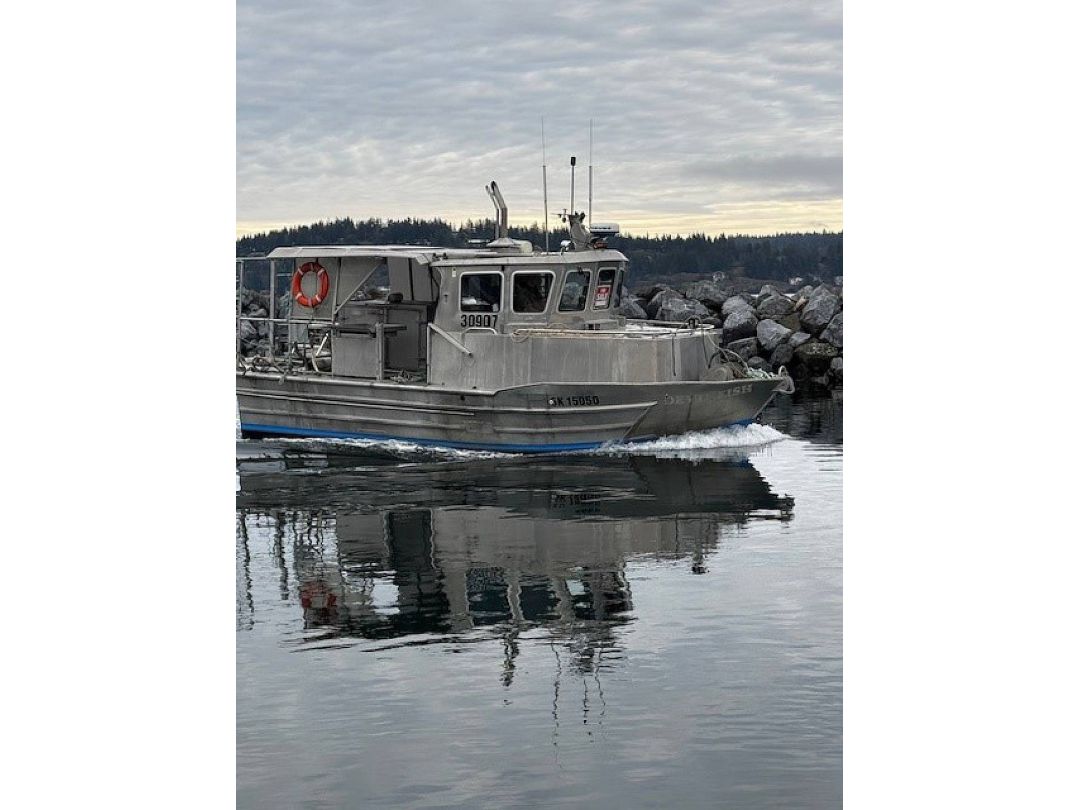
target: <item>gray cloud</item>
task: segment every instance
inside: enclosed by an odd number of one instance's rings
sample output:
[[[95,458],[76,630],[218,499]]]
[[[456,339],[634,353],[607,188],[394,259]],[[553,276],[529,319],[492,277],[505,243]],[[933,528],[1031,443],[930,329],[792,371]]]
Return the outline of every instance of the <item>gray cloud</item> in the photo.
[[[441,216],[454,220],[489,214],[482,184],[496,177],[507,196],[513,222],[541,219],[539,117],[545,117],[552,210],[568,205],[569,153],[587,163],[588,120],[595,119],[596,214],[637,230],[737,230],[840,227],[842,120],[841,7],[839,1],[794,3],[761,0],[728,3],[578,2],[564,6],[545,4],[358,2],[319,0],[302,4],[239,0],[238,13],[237,94],[237,215],[240,228],[341,216]]]

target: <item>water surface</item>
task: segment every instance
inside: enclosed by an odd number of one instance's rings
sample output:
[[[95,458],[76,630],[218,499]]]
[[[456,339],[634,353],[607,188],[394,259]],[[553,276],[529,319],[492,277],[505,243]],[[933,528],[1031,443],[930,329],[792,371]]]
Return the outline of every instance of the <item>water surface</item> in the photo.
[[[814,808],[839,806],[841,791],[841,405],[828,400],[793,403],[785,397],[766,410],[761,425],[584,454],[517,456],[423,449],[396,442],[237,441],[237,794],[239,807],[499,807],[518,806]]]

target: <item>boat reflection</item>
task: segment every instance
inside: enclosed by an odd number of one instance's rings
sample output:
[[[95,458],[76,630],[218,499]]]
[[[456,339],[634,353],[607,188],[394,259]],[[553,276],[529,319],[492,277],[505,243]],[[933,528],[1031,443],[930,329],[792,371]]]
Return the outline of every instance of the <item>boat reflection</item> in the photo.
[[[395,640],[411,644],[500,636],[505,646],[504,683],[512,680],[518,635],[537,630],[571,652],[572,667],[579,672],[593,672],[607,651],[617,653],[616,629],[633,618],[633,596],[626,574],[628,561],[642,556],[686,562],[689,572],[701,573],[726,532],[755,520],[791,520],[793,499],[776,495],[745,455],[695,461],[645,456],[565,456],[406,462],[391,456],[334,454],[297,445],[276,447],[262,442],[238,444],[238,609],[242,627],[259,609],[251,594],[250,549],[254,534],[270,537],[281,600],[294,602],[303,614],[303,645],[334,643],[344,639]]]

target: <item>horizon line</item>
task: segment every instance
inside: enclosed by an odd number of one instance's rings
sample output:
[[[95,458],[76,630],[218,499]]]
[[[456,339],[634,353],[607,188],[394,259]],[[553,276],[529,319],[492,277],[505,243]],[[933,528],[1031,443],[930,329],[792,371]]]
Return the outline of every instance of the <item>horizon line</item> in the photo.
[[[235,227],[236,241],[246,238],[268,236],[274,232],[300,228],[310,228],[318,225],[350,220],[354,222],[366,222],[377,221],[382,223],[411,221],[428,223],[443,222],[457,230],[462,230],[465,221],[454,222],[440,217],[431,218],[408,216],[400,218],[372,216],[362,219],[347,215],[337,217],[320,219],[311,222],[287,224],[271,223],[258,223],[243,229],[241,221],[237,221]],[[628,238],[650,238],[699,236],[714,237],[752,237],[763,238],[807,234],[842,235],[843,227],[832,229],[820,222],[820,229],[784,230],[752,233],[740,231],[728,231],[708,232],[703,229],[698,230],[667,232],[654,232],[647,230],[642,233],[622,230],[618,235]],[[525,229],[534,228],[542,230],[539,222],[533,221],[531,225],[511,224],[511,228]],[[494,223],[493,219],[467,220],[468,221]],[[562,226],[550,228],[549,233],[553,233]]]

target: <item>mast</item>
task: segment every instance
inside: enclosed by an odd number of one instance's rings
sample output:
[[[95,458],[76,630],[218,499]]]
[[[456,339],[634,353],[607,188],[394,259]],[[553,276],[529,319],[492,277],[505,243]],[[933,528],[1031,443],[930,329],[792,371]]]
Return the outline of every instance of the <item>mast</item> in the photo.
[[[589,154],[588,177],[588,221],[591,229],[592,223],[593,183],[593,120],[590,118],[589,127]]]
[[[542,159],[543,190],[544,210],[544,224],[545,252],[550,252],[548,218],[548,202],[547,189],[546,166],[546,144],[544,134],[544,120],[541,116]]]

